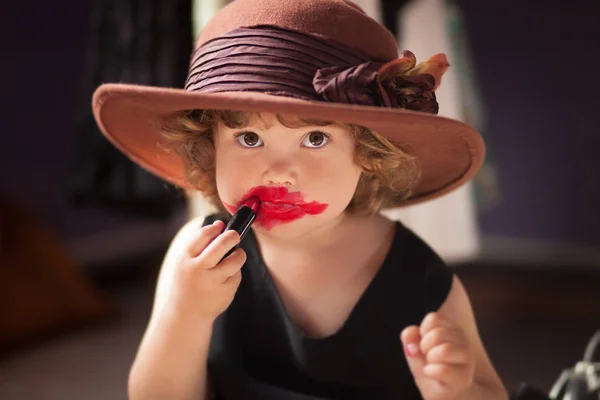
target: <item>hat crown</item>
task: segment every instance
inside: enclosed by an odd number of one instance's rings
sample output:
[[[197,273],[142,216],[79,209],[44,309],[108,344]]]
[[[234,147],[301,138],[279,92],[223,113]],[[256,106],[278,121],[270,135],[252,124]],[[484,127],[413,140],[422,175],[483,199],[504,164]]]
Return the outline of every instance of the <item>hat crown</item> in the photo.
[[[196,44],[196,49],[205,43],[235,29],[259,26],[275,26],[338,42],[363,54],[369,59],[379,61],[390,61],[398,57],[398,47],[394,36],[382,25],[370,17],[356,4],[348,0],[235,0],[224,7],[217,13],[201,32]]]

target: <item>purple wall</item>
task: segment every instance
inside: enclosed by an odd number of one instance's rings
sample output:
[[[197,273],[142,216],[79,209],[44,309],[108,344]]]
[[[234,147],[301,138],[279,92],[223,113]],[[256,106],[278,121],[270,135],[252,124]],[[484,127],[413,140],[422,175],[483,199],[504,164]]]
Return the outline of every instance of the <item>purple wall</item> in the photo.
[[[600,80],[598,74],[600,62],[600,2],[594,0],[554,1],[534,2],[543,6],[534,7],[532,2],[462,0],[461,4],[466,14],[468,29],[487,110],[489,130],[486,135],[491,157],[499,167],[502,201],[500,206],[481,214],[481,228],[487,233],[523,236],[570,242],[600,244],[600,186],[598,177],[600,162],[597,152],[600,147],[600,125],[595,121],[600,112]]]
[[[0,32],[2,36],[0,71],[2,79],[2,107],[4,111],[0,124],[2,139],[0,143],[0,192],[5,192],[15,201],[23,202],[39,218],[53,229],[59,237],[69,239],[123,225],[132,221],[132,217],[124,216],[93,209],[76,209],[70,203],[66,194],[68,172],[72,162],[72,152],[76,134],[74,125],[76,113],[81,112],[81,102],[91,103],[91,99],[83,98],[81,81],[83,73],[88,13],[91,6],[90,2],[73,0],[48,2],[11,0],[3,2],[3,11],[0,16]]]
[[[503,203],[481,214],[481,227],[485,233],[523,236],[571,242],[600,243],[600,218],[595,212],[600,200],[600,190],[597,174],[600,170],[600,133],[594,117],[600,113],[598,66],[600,62],[600,14],[597,0],[561,2],[545,0],[544,7],[522,8],[523,1],[486,1],[462,0],[463,6],[488,114],[489,130],[486,135],[492,158],[499,167]],[[30,2],[6,0],[0,22],[2,37],[2,60],[0,64],[4,118],[0,119],[0,189],[24,202],[62,237],[71,238],[132,221],[122,216],[99,211],[73,209],[68,203],[64,187],[75,134],[73,126],[75,108],[81,100],[80,84],[89,4],[80,1]]]

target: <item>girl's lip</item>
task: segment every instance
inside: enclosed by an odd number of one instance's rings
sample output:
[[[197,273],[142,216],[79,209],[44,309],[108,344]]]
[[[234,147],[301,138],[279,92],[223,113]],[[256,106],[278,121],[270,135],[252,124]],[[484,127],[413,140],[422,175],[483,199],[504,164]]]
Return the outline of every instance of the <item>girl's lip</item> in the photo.
[[[261,204],[266,204],[271,207],[288,206],[292,206],[301,207],[306,204],[303,199],[303,196],[301,192],[295,192],[289,193],[287,188],[283,187],[271,187],[259,186],[251,189],[243,198],[240,204],[244,204],[246,200],[252,197],[256,197],[260,199]]]
[[[328,208],[327,204],[316,202],[318,201],[305,202],[303,194],[299,191],[290,193],[286,187],[273,187],[259,186],[253,188],[244,196],[238,207],[252,197],[257,197],[260,201],[256,218],[256,222],[265,229],[269,230],[280,224],[287,223],[297,220],[307,215],[317,215],[322,213]],[[233,209],[233,207],[228,206],[228,208]]]
[[[261,201],[261,206],[265,211],[269,211],[282,212],[293,210],[302,207],[302,204],[295,204],[280,202],[276,202],[278,203],[267,201],[263,201],[262,203]]]

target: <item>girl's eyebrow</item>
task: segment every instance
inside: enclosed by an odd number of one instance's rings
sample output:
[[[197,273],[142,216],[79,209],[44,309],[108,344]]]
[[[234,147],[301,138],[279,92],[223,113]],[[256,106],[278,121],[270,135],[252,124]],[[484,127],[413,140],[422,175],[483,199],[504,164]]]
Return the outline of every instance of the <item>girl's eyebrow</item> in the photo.
[[[334,128],[330,130],[335,130],[335,125],[330,125],[323,126],[315,125],[309,125],[289,128],[284,126],[286,129],[295,130],[302,132],[324,131],[328,128]],[[264,125],[260,126],[259,124],[246,124],[246,125],[229,129],[233,130],[239,133],[240,132],[259,130],[265,132],[263,131],[268,131],[272,129],[271,127],[265,127]]]

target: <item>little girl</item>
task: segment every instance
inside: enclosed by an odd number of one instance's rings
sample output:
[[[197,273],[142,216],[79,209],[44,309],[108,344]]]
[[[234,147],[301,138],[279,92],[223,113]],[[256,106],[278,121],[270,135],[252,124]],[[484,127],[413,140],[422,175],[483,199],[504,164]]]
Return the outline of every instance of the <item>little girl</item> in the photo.
[[[402,399],[407,400],[508,399],[505,390],[482,345],[469,300],[459,279],[424,242],[407,228],[380,215],[381,210],[425,201],[447,193],[470,179],[483,162],[484,146],[478,133],[462,123],[437,116],[435,91],[448,64],[441,53],[417,65],[415,56],[407,50],[398,57],[396,41],[388,31],[348,0],[236,0],[221,10],[202,32],[192,56],[185,90],[117,84],[104,84],[94,95],[94,112],[102,133],[135,162],[185,190],[198,190],[217,208],[217,213],[187,223],[174,238],[161,269],[151,318],[130,374],[129,393],[131,399]],[[250,197],[260,201],[256,220],[243,242],[234,230],[224,232],[225,222]]]

